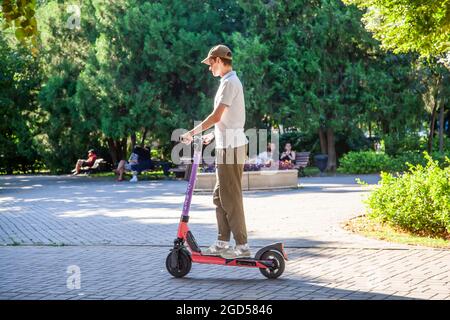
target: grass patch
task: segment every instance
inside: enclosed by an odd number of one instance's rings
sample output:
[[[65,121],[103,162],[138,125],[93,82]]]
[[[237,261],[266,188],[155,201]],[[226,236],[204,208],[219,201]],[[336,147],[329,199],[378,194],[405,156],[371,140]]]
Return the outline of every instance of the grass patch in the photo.
[[[316,167],[310,166],[303,168],[303,175],[307,177],[315,176],[319,176],[320,174],[320,170]]]
[[[359,216],[344,223],[343,228],[349,231],[371,238],[402,244],[440,248],[450,249],[450,234],[448,234],[444,237],[438,237],[420,236],[396,227],[370,219],[366,216]]]
[[[41,170],[37,170],[31,171],[33,170],[21,171],[15,170],[11,173],[7,173],[6,171],[2,171],[0,172],[0,176],[5,175],[47,175],[51,174],[51,171],[47,169],[43,169]]]

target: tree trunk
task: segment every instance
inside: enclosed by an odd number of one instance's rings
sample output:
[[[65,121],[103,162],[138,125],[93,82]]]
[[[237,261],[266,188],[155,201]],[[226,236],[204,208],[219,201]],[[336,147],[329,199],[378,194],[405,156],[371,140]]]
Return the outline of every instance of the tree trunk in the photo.
[[[439,127],[439,152],[443,153],[444,143],[444,119],[445,121],[444,115],[444,111],[445,107],[444,103],[442,103],[440,108]]]
[[[387,135],[390,134],[390,130],[389,121],[386,119],[384,119],[380,121],[381,128],[383,133],[383,135]]]
[[[127,139],[125,138],[121,140],[114,140],[113,138],[109,138],[107,139],[108,143],[109,151],[114,165],[117,165],[119,161],[125,158],[126,150],[126,143]]]
[[[130,137],[131,139],[131,149],[133,149],[136,144],[136,139],[137,141],[136,134],[134,133],[132,133]]]
[[[113,165],[117,165],[118,161],[117,151],[114,144],[114,140],[112,138],[108,138],[107,140],[109,149],[109,153],[110,153],[113,164]]]
[[[145,128],[142,136],[141,145],[144,146],[146,136],[148,131],[147,128]]]
[[[335,173],[337,164],[336,161],[336,156],[335,141],[334,130],[331,128],[327,128],[326,135],[327,133],[327,146],[328,146],[327,150],[328,158],[327,171]]]
[[[435,129],[436,112],[437,106],[437,102],[435,99],[435,101],[432,112],[430,124],[430,129],[429,133],[427,150],[431,155],[432,149],[433,140]]]
[[[435,84],[435,88],[433,94],[433,106],[431,118],[430,129],[427,148],[428,154],[432,152],[434,133],[435,135],[435,130],[436,114],[439,108],[439,104],[443,104],[444,103],[440,101],[441,96],[442,76],[443,75],[437,75]]]
[[[327,140],[325,130],[323,128],[319,128],[319,136],[321,151],[322,154],[327,154],[328,150],[327,145]]]

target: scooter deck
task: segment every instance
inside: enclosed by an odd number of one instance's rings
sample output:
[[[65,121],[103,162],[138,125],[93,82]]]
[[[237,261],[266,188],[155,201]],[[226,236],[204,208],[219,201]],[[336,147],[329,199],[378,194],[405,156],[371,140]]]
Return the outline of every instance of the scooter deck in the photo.
[[[253,257],[249,257],[231,258],[225,258],[219,255],[203,255],[203,254],[200,256],[207,257],[211,257],[220,258],[226,260],[227,262],[230,261],[238,260],[241,261],[262,261]]]
[[[271,261],[264,260],[260,260],[253,257],[230,258],[232,259],[225,258],[219,255],[204,255],[200,253],[192,255],[192,260],[197,263],[212,264],[216,264],[232,266],[243,266],[250,267],[267,268],[271,266]]]

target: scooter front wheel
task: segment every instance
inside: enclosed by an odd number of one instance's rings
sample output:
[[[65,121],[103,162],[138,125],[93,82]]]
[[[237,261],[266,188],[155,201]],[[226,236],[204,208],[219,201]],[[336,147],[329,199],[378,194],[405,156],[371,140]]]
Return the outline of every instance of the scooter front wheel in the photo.
[[[263,253],[260,259],[261,260],[271,260],[274,262],[274,266],[269,268],[261,268],[259,269],[262,274],[266,277],[270,279],[275,279],[282,275],[285,269],[285,261],[283,256],[278,252],[273,250],[270,250],[264,253]]]
[[[177,278],[183,277],[189,273],[191,269],[192,264],[191,259],[188,253],[184,250],[172,250],[169,254],[166,259],[166,267],[169,273],[173,276]]]

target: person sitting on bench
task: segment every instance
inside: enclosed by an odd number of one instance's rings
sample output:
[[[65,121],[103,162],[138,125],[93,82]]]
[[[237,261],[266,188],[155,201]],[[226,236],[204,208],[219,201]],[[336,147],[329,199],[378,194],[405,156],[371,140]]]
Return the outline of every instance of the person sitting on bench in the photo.
[[[150,157],[150,150],[146,148],[139,146],[135,146],[132,151],[132,152],[128,161],[122,160],[119,163],[115,173],[119,175],[117,181],[123,181],[123,175],[126,171],[141,172],[152,168],[152,163]],[[138,177],[133,177],[132,182],[136,182]]]
[[[295,151],[292,150],[292,145],[288,141],[285,145],[285,149],[283,153],[282,153],[280,157],[279,168],[281,170],[286,170],[293,169],[295,164],[296,156]]]
[[[79,159],[76,164],[75,169],[72,170],[73,175],[77,175],[81,172],[81,168],[84,167],[91,167],[94,165],[97,158],[97,156],[93,148],[88,151],[88,158],[87,160]]]
[[[294,164],[296,157],[295,151],[292,150],[292,146],[289,142],[285,144],[285,151],[281,154],[280,159],[282,161],[288,161]]]
[[[267,150],[267,151],[262,152],[258,155],[256,160],[257,164],[262,165],[262,169],[269,169],[267,168],[274,169],[278,169],[279,160],[278,159],[278,154],[276,149],[277,147],[275,143],[268,143]]]
[[[118,167],[115,171],[119,176],[117,180],[119,181],[123,181],[123,175],[125,171],[133,171],[133,177],[129,182],[138,182],[137,175],[140,173],[147,170],[154,170],[156,165],[161,165],[164,171],[164,175],[169,176],[169,164],[165,162],[155,162],[151,160],[150,153],[150,147],[135,146],[130,156],[129,161],[121,160],[119,163]]]

